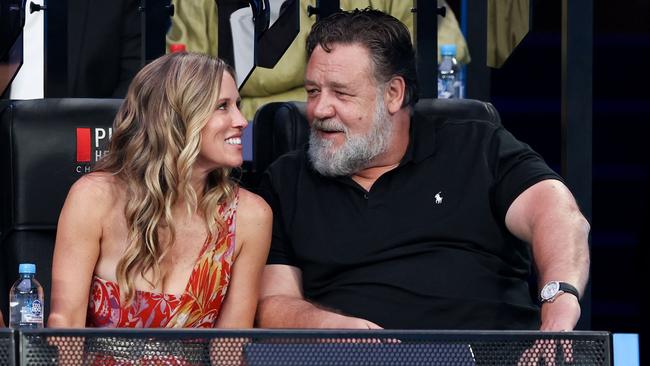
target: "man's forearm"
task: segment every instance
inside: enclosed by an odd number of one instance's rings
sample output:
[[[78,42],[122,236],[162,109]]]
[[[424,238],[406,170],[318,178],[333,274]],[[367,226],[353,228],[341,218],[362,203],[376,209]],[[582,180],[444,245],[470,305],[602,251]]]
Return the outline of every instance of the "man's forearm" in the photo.
[[[327,328],[350,329],[382,329],[379,325],[364,319],[344,315],[328,310],[319,307],[303,299],[281,295],[275,295],[262,298],[259,302],[256,317],[256,326],[264,328]]]
[[[256,326],[266,328],[319,328],[326,327],[327,319],[340,315],[329,311],[321,309],[309,302],[302,299],[280,295],[264,297],[259,303],[256,318]]]
[[[510,232],[522,240],[531,244],[540,287],[549,281],[562,281],[570,283],[577,288],[582,294],[588,278],[589,268],[589,250],[588,246],[589,224],[581,213],[577,204],[571,193],[564,184],[555,180],[549,179],[538,183],[527,189],[515,199],[508,210],[506,217],[506,224]]]
[[[589,225],[578,211],[572,215],[568,215],[563,221],[554,223],[555,231],[550,230],[542,234],[537,238],[541,243],[544,239],[545,246],[538,245],[535,253],[539,274],[540,287],[550,281],[564,281],[576,287],[581,295],[583,295],[589,272],[589,262],[588,241]],[[541,330],[556,331],[573,330],[581,314],[580,305],[577,298],[570,294],[557,297],[553,302],[542,303],[541,322]]]
[[[589,269],[589,255],[588,242],[589,224],[579,212],[574,212],[563,220],[547,226],[553,226],[556,230],[548,232],[541,230],[535,239],[545,245],[534,245],[534,253],[539,274],[540,287],[549,281],[555,280],[568,282],[576,287],[582,296],[588,279]]]
[[[559,181],[548,179],[531,186],[517,197],[506,213],[506,224],[509,230],[521,240],[531,243],[540,288],[550,281],[559,281],[566,282],[577,288],[579,293],[583,295],[589,272],[589,253],[588,238],[590,225],[581,213],[577,204],[571,193],[565,185]],[[579,301],[575,296],[569,294],[556,297],[553,302],[545,302],[542,307],[542,330],[556,331],[573,329],[579,319],[581,312]]]

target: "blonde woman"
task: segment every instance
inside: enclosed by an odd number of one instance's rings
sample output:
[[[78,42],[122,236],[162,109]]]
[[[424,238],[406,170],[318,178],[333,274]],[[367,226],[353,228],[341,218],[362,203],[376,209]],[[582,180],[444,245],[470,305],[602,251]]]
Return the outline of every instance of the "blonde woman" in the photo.
[[[257,301],[261,274],[269,248],[272,217],[270,209],[262,199],[242,188],[228,178],[230,170],[242,165],[241,135],[247,124],[238,107],[240,99],[232,71],[223,61],[199,54],[174,53],[159,58],[142,69],[135,77],[114,123],[110,152],[91,173],[81,178],[72,186],[60,215],[53,264],[50,327],[210,327],[239,328],[252,327]]]

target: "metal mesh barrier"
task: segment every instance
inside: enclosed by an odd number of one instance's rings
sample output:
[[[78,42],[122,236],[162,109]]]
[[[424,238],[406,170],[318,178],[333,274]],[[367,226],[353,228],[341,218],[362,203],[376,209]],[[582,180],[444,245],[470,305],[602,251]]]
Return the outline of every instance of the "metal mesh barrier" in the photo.
[[[14,349],[15,351],[14,340],[14,334],[12,330],[4,328],[0,328],[0,365],[15,365]]]
[[[611,365],[610,338],[608,332],[571,332],[561,333],[509,331],[505,332],[469,331],[387,331],[268,330],[256,329],[244,331],[237,330],[107,329],[87,329],[67,330],[46,329],[37,331],[31,330],[20,333],[20,365],[244,365],[249,366],[334,365],[460,365],[464,366],[495,365],[531,366],[536,365]]]

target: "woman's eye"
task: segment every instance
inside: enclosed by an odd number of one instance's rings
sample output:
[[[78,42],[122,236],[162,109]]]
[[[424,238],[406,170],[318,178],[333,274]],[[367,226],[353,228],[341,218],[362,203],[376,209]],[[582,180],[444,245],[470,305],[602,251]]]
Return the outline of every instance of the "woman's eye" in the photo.
[[[217,107],[217,110],[226,110],[227,108],[227,103],[221,103],[223,104],[219,104]]]

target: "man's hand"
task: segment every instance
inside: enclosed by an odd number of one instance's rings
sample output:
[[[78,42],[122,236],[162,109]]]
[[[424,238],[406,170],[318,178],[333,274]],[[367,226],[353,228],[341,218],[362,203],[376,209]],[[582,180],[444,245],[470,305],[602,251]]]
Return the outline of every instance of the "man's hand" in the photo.
[[[577,323],[581,313],[580,305],[577,298],[574,295],[565,293],[559,296],[552,302],[546,302],[542,304],[542,322],[540,330],[544,331],[561,332],[572,331]],[[555,365],[558,354],[561,347],[561,354],[565,363],[569,363],[573,362],[573,341],[565,339],[560,340],[552,339],[536,340],[532,347],[528,348],[522,355],[518,363],[519,366],[532,365],[537,365],[540,360],[544,360],[544,365]]]
[[[343,329],[360,329],[364,330],[375,329],[383,329],[382,327],[370,321],[360,318],[353,317],[335,313],[329,313],[330,315],[323,319],[323,322],[320,328]],[[366,338],[359,337],[359,338],[322,339],[321,342],[328,343],[353,343],[351,344],[368,343],[376,344],[383,343],[399,343],[399,340],[393,339],[384,339],[372,337]]]
[[[553,366],[557,365],[558,345],[561,346],[564,363],[569,364],[574,362],[573,351],[573,344],[571,340],[563,339],[559,340],[553,339],[536,340],[532,347],[528,348],[522,355],[518,361],[517,366],[528,366],[539,365],[541,360],[543,360],[542,365]]]
[[[383,329],[382,327],[370,321],[360,318],[352,317],[339,314],[335,313],[331,313],[328,317],[323,320],[322,328],[347,329]]]
[[[566,293],[559,296],[552,302],[546,302],[541,305],[541,318],[542,322],[540,330],[545,331],[572,331],[580,318],[581,310],[578,300],[574,295]]]

